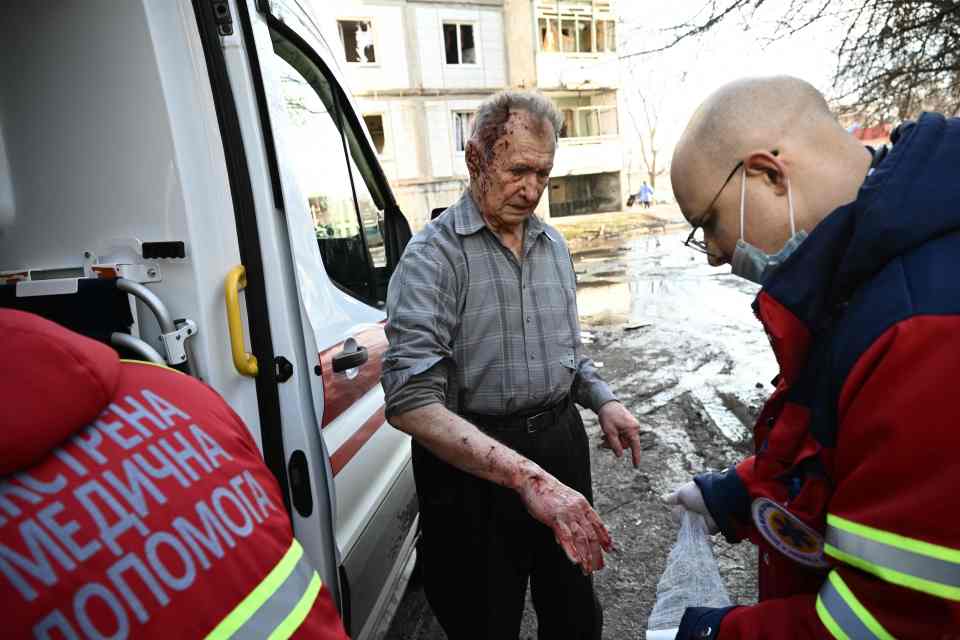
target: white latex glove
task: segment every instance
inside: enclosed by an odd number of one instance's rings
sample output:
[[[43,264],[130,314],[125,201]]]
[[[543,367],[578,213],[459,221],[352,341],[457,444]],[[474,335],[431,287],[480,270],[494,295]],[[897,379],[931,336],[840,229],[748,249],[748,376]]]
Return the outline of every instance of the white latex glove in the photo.
[[[697,513],[703,516],[709,533],[714,534],[720,530],[706,507],[701,491],[694,481],[689,481],[664,497],[664,502],[671,506],[674,519],[679,523],[685,510]]]

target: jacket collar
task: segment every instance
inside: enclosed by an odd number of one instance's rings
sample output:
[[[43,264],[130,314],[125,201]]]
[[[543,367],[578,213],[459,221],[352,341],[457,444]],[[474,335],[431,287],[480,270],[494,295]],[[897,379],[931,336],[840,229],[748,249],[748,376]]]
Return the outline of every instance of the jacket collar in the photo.
[[[892,260],[934,237],[960,229],[960,211],[951,203],[960,197],[960,184],[948,176],[960,156],[960,119],[947,119],[938,114],[924,114],[917,123],[900,126],[896,143],[867,176],[854,201],[838,208],[818,224],[795,252],[769,278],[754,303],[754,311],[764,325],[785,376],[805,361],[809,338],[820,334],[830,326],[855,291]],[[805,339],[790,339],[805,334]]]

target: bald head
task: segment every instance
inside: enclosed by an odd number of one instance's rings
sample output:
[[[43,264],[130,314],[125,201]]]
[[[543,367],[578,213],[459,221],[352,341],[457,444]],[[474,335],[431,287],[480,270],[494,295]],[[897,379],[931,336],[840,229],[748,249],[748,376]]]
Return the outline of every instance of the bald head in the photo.
[[[836,207],[853,199],[869,165],[869,153],[835,120],[822,94],[806,81],[786,76],[741,79],[726,85],[711,94],[695,112],[675,148],[671,166],[671,180],[676,199],[688,221],[703,228],[716,265],[730,259],[736,240],[741,237],[768,252],[778,251],[792,231],[788,207],[794,206],[798,228],[810,230]],[[741,179],[729,181],[744,189],[722,188],[723,181],[740,162],[744,168]],[[744,230],[740,223],[740,203],[745,205]]]
[[[806,81],[787,76],[740,79],[715,90],[695,112],[675,149],[672,165],[673,185],[682,185],[692,180],[708,179],[712,174],[724,172],[722,167],[730,166],[755,149],[779,149],[788,144],[800,144],[804,139],[808,140],[824,127],[839,129],[822,94]]]

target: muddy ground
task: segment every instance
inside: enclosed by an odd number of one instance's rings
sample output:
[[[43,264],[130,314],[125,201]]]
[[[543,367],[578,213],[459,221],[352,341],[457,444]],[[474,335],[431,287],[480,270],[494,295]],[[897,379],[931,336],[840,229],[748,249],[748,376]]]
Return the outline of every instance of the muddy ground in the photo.
[[[776,369],[766,339],[749,307],[756,289],[729,274],[707,267],[702,255],[682,247],[683,229],[669,212],[658,219],[646,216],[624,226],[618,217],[606,228],[602,219],[561,226],[571,243],[578,279],[578,303],[587,351],[602,368],[601,372],[642,425],[643,457],[639,469],[599,448],[592,450],[595,507],[615,538],[616,550],[607,556],[607,567],[596,575],[597,590],[605,611],[604,639],[641,639],[656,596],[656,586],[678,530],[660,496],[702,470],[723,468],[749,454],[748,428],[768,392]],[[713,543],[722,576],[734,603],[755,602],[756,551],[747,543],[731,546],[717,536]],[[408,591],[387,636],[388,640],[433,640],[445,637],[429,610],[420,587],[414,583]],[[585,410],[581,413],[592,441],[599,442],[600,430],[594,413]],[[536,620],[529,603],[520,638],[536,638]]]

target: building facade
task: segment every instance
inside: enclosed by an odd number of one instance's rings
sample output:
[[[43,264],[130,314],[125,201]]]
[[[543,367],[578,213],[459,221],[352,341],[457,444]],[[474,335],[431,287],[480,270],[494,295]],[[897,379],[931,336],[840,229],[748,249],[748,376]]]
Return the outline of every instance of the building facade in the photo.
[[[623,164],[618,119],[618,73],[615,18],[609,0],[461,0],[354,0],[336,3],[336,24],[324,26],[341,47],[346,75],[402,209],[416,230],[429,220],[431,210],[452,205],[468,182],[464,151],[476,109],[485,98],[506,87],[540,90],[553,99],[565,116],[547,197],[542,200],[537,212],[544,217],[617,210],[623,201],[620,176]]]
[[[512,86],[536,88],[551,98],[565,116],[546,201],[551,217],[621,210],[624,199],[622,174],[624,164],[620,120],[620,70],[617,49],[617,23],[613,3],[609,0],[505,0],[508,61]]]

